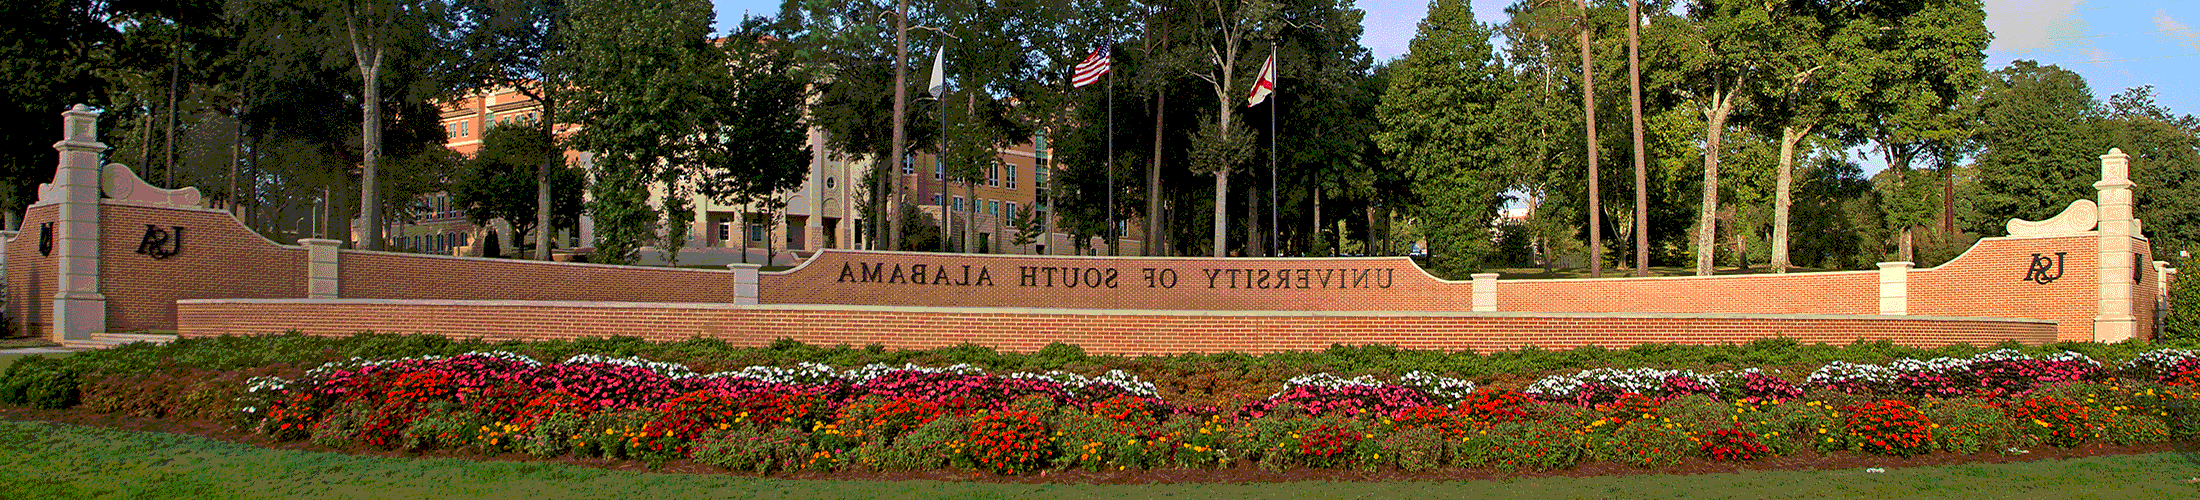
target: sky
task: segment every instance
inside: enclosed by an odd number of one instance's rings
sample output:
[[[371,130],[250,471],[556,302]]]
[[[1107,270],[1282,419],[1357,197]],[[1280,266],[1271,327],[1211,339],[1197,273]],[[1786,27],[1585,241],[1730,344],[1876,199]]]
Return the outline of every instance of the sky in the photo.
[[[1996,35],[1986,54],[1988,70],[2000,69],[2021,58],[2060,66],[2084,76],[2097,100],[2103,101],[2126,88],[2154,84],[2159,102],[2175,113],[2200,115],[2200,48],[2200,0],[1986,0],[1987,26]],[[1361,0],[1357,5],[1367,12],[1362,42],[1379,61],[1403,55],[1428,7],[1427,0]],[[780,0],[715,0],[720,31],[736,25],[744,12],[758,15],[777,13]],[[1470,0],[1477,19],[1485,23],[1503,20],[1503,8],[1513,0]]]

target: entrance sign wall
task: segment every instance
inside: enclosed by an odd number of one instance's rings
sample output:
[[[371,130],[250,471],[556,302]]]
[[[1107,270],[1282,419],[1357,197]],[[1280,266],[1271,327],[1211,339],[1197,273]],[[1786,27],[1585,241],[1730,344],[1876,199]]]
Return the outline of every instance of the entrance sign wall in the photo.
[[[1987,238],[1945,265],[1924,270],[1893,262],[1869,271],[1644,279],[1502,280],[1492,273],[1457,282],[1430,277],[1406,258],[1252,259],[990,256],[832,250],[818,254],[795,269],[761,274],[753,264],[710,270],[535,262],[349,250],[332,240],[302,239],[299,245],[279,245],[246,228],[229,212],[201,207],[196,190],[152,188],[124,166],[99,164],[94,112],[80,106],[65,113],[58,174],[23,216],[23,227],[52,228],[44,241],[34,232],[3,238],[8,320],[15,329],[75,342],[101,332],[172,332],[186,336],[302,331],[338,335],[368,330],[498,338],[554,338],[587,335],[631,335],[668,339],[709,336],[752,345],[783,336],[819,342],[916,347],[974,341],[1009,349],[1035,349],[1050,340],[1083,343],[1105,352],[1255,351],[1375,342],[1434,348],[1484,349],[1652,342],[1735,342],[1774,336],[1833,342],[1883,338],[1910,345],[2075,340],[2113,341],[2152,334],[2172,269],[2154,261],[2129,204],[2131,187],[2121,152],[2104,155],[2099,203],[2081,199],[2047,222],[2011,221],[2011,237]]]

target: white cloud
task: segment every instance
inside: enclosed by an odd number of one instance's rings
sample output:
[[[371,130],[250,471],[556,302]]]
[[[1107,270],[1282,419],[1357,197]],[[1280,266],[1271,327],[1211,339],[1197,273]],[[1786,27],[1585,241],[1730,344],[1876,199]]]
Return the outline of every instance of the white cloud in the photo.
[[[2164,35],[2173,39],[2186,48],[2200,48],[2200,32],[2195,31],[2189,26],[2180,22],[2169,15],[2166,10],[2158,9],[2153,16],[2152,20],[2158,29],[2165,31]]]
[[[2074,10],[2079,0],[1986,0],[1984,4],[1987,28],[1995,35],[1991,48],[2001,50],[2027,50],[2074,47],[2078,45],[2078,39],[2059,38],[2081,35],[2087,30],[2087,26]]]

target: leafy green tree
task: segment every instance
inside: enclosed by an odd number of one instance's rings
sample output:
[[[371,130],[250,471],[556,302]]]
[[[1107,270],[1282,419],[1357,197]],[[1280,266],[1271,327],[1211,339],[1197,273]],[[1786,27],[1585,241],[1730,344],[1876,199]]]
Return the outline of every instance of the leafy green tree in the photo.
[[[559,122],[558,107],[549,90],[551,74],[544,71],[544,64],[549,55],[561,49],[560,28],[568,11],[565,0],[452,0],[452,9],[460,23],[454,33],[459,38],[456,45],[462,52],[453,62],[459,65],[461,87],[467,90],[511,89],[540,104],[540,117],[534,123],[548,141],[555,143],[555,127]],[[565,167],[562,155],[543,157],[534,174],[536,213],[530,227],[557,227],[563,224],[553,225],[553,178]],[[534,233],[536,248],[549,248],[553,230]],[[537,254],[540,260],[549,260],[553,257],[546,251]]]
[[[513,240],[524,250],[528,245],[528,236],[545,227],[537,225],[537,169],[546,161],[561,165],[552,171],[552,225],[547,229],[575,228],[584,209],[581,194],[586,187],[582,171],[564,165],[563,154],[536,127],[499,125],[491,127],[480,135],[482,144],[472,159],[466,159],[448,187],[453,205],[460,208],[475,225],[484,227],[496,220],[504,220],[511,228]]]
[[[2178,222],[2200,219],[2200,116],[2174,114],[2156,104],[2152,86],[2133,87],[2110,98],[2106,118],[2099,122],[2108,142],[2131,156],[2132,176],[2137,186],[2135,197],[2138,218],[2148,223],[2143,229],[2151,240],[2156,260],[2180,261],[2179,252],[2195,248],[2200,242],[2200,225]],[[2097,177],[2096,171],[2088,171],[2085,180]],[[2200,302],[2179,302],[2194,305],[2187,308],[2200,308]],[[2189,277],[2182,281],[2200,281]]]
[[[924,83],[895,78],[897,57],[906,62],[906,53],[896,54],[895,45],[896,29],[881,18],[895,11],[895,3],[876,0],[802,0],[786,3],[784,22],[775,25],[777,32],[797,46],[800,61],[814,77],[816,100],[808,110],[813,124],[827,132],[828,150],[871,160],[872,170],[867,180],[870,201],[866,209],[869,237],[865,239],[876,249],[889,249],[890,220],[900,210],[896,208],[900,161],[894,154],[897,127],[910,144],[927,144],[935,140],[936,117],[895,112],[896,83],[902,84],[901,93],[921,93]]]
[[[446,3],[440,0],[301,0],[299,7],[337,27],[319,33],[331,38],[328,48],[351,60],[360,77],[361,91],[358,102],[361,109],[360,141],[362,146],[360,183],[362,242],[366,248],[380,250],[385,244],[383,237],[385,196],[380,190],[386,114],[389,110],[382,95],[385,86],[384,71],[402,59],[435,58],[434,34],[445,29],[449,21]]]
[[[1206,82],[1215,95],[1214,124],[1202,129],[1193,156],[1195,170],[1214,175],[1212,255],[1219,258],[1227,255],[1229,176],[1250,158],[1254,145],[1248,130],[1242,122],[1232,124],[1239,100],[1247,94],[1265,58],[1257,56],[1257,43],[1272,37],[1270,22],[1276,15],[1277,5],[1273,0],[1193,0],[1184,10],[1201,30],[1179,48],[1179,57],[1207,61],[1191,74]],[[1248,246],[1247,250],[1257,250],[1258,246]]]
[[[1680,91],[1705,120],[1702,193],[1695,244],[1697,250],[1696,275],[1705,276],[1714,274],[1713,261],[1719,207],[1722,140],[1730,125],[1727,120],[1744,105],[1745,94],[1761,76],[1758,69],[1775,52],[1771,42],[1779,38],[1773,13],[1761,3],[1715,0],[1692,3],[1688,8],[1688,23],[1669,29],[1680,36],[1674,55],[1685,76]]]
[[[2059,67],[2022,60],[1993,73],[1969,112],[1978,118],[1975,140],[1980,149],[1972,164],[1976,193],[1970,198],[1975,216],[1966,222],[1964,229],[1984,235],[1999,236],[2005,229],[2005,222],[2012,217],[2041,221],[2058,213],[2072,200],[2093,198],[2092,182],[2098,179],[2096,157],[2107,150],[2100,128],[2096,102],[2082,76]]]
[[[1420,202],[1415,212],[1430,241],[1433,267],[1441,274],[1457,277],[1478,269],[1489,248],[1488,228],[1508,186],[1503,137],[1511,127],[1503,106],[1512,83],[1490,45],[1491,30],[1475,21],[1470,5],[1462,0],[1437,0],[1422,23],[1407,55],[1390,68],[1391,83],[1379,111],[1384,127],[1375,141],[1413,181],[1415,196]]]
[[[1872,91],[1862,105],[1859,134],[1871,139],[1889,162],[1888,168],[1902,185],[1928,182],[1909,174],[1917,160],[1938,161],[1942,178],[1940,214],[1946,230],[1953,227],[1953,157],[1960,156],[1955,149],[1968,140],[1971,122],[1956,111],[1960,99],[1982,87],[1986,79],[1983,52],[1992,36],[1984,26],[1985,13],[1979,0],[1924,0],[1920,1],[1861,4],[1852,9],[1855,19],[1844,27],[1861,40],[1859,52],[1844,59],[1868,76]],[[1898,244],[1900,259],[1914,260],[1914,230],[1927,222],[1905,214],[1889,220],[1902,224]],[[1914,200],[1888,200],[1892,206],[1910,206]],[[1904,188],[1894,194],[1917,194],[1923,190]]]
[[[654,243],[673,256],[685,239],[692,207],[686,203],[696,139],[701,131],[700,114],[711,107],[707,83],[727,70],[708,40],[712,12],[708,1],[589,0],[572,2],[563,32],[564,48],[545,61],[546,72],[567,85],[552,88],[552,97],[565,107],[569,121],[582,128],[569,139],[576,149],[593,153],[591,199],[588,207],[597,225],[597,259],[612,263],[632,263],[640,246]],[[662,198],[652,202],[652,185],[661,186]]]
[[[1759,71],[1763,74],[1750,85],[1746,99],[1754,104],[1743,112],[1743,121],[1762,134],[1778,138],[1779,143],[1772,210],[1769,264],[1774,272],[1784,273],[1792,266],[1790,234],[1793,206],[1796,202],[1795,163],[1806,140],[1818,135],[1837,136],[1859,118],[1855,115],[1870,88],[1862,73],[1851,68],[1846,59],[1859,50],[1859,33],[1843,29],[1849,20],[1833,6],[1804,2],[1790,2],[1771,5],[1772,24]]]
[[[766,36],[767,19],[751,18],[737,31],[729,35],[723,45],[731,73],[712,86],[714,111],[703,117],[706,140],[699,142],[701,179],[697,190],[723,204],[743,205],[758,204],[773,212],[784,207],[783,193],[795,189],[807,178],[813,155],[806,142],[807,131],[801,119],[806,79],[796,66],[793,47]],[[767,255],[771,254],[771,238],[767,238]]]

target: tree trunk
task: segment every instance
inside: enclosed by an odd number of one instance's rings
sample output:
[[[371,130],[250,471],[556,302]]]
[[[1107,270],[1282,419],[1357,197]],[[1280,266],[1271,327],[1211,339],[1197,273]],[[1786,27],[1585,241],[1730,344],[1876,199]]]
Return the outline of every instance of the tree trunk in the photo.
[[[1226,257],[1228,250],[1226,245],[1227,203],[1229,168],[1225,165],[1217,169],[1214,174],[1215,184],[1214,192],[1212,250],[1213,257]],[[1231,102],[1226,92],[1218,92],[1220,133],[1223,140],[1228,141],[1230,132]],[[1224,82],[1228,81],[1230,71],[1226,65],[1224,71]]]
[[[1709,276],[1715,274],[1714,262],[1717,224],[1719,165],[1720,147],[1726,120],[1732,108],[1732,101],[1739,90],[1730,89],[1723,92],[1713,92],[1711,105],[1704,110],[1707,119],[1702,202],[1696,246],[1698,250],[1696,272],[1697,276]]]
[[[548,156],[538,168],[536,174],[536,189],[537,208],[535,216],[535,233],[534,237],[538,261],[552,261],[550,242],[555,229],[551,221],[552,215],[552,200],[550,180],[553,168],[562,168],[564,158],[562,149],[557,147],[554,123],[554,101],[544,98],[537,98],[542,105],[541,117],[538,121],[552,146]]]
[[[164,162],[163,168],[164,178],[163,187],[171,188],[175,186],[174,171],[176,159],[175,150],[175,134],[178,127],[178,89],[180,82],[181,45],[179,39],[172,45],[171,58],[171,72],[167,100],[167,117],[165,129]]]
[[[906,84],[907,70],[907,39],[909,0],[900,0],[897,4],[895,35],[894,86],[894,106],[892,112],[891,156],[884,180],[889,183],[886,193],[888,209],[881,215],[888,220],[886,242],[888,250],[899,250],[904,221],[900,218],[903,184],[900,180],[902,164],[906,149],[906,138],[905,121],[907,94]]]
[[[227,198],[224,208],[233,215],[238,214],[238,174],[239,176],[238,165],[241,159],[241,148],[243,137],[243,128],[241,112],[235,114],[237,119],[233,122],[231,152],[231,156],[228,163],[229,177],[229,185],[227,191]]]
[[[1588,261],[1592,278],[1600,278],[1602,269],[1601,258],[1603,252],[1602,241],[1602,226],[1598,172],[1599,147],[1595,114],[1593,63],[1591,48],[1591,27],[1587,9],[1587,0],[1579,0],[1581,11],[1579,39],[1581,54],[1583,105],[1585,113],[1585,126],[1587,159],[1588,221],[1590,248]]]
[[[1629,0],[1629,54],[1630,98],[1633,144],[1633,163],[1635,178],[1635,211],[1634,215],[1635,251],[1635,273],[1637,277],[1648,277],[1649,253],[1647,214],[1647,180],[1641,93],[1639,48],[1640,0]]]
[[[1163,151],[1165,127],[1164,114],[1166,110],[1166,88],[1156,90],[1154,121],[1153,153],[1151,162],[1146,173],[1146,212],[1142,256],[1155,256],[1160,254],[1162,247],[1160,243],[1161,197],[1160,173]]]
[[[1791,264],[1789,253],[1790,224],[1793,184],[1793,170],[1796,144],[1814,127],[1807,125],[1800,127],[1792,126],[1784,127],[1777,170],[1774,221],[1772,231],[1769,267],[1776,273],[1786,273]]]
[[[1954,198],[1953,166],[1944,164],[1940,169],[1943,179],[1943,200],[1941,216],[1942,229],[1943,233],[1952,236],[1956,234],[1955,223],[1953,218]]]
[[[1312,189],[1312,225],[1309,235],[1310,239],[1318,243],[1313,244],[1309,251],[1319,250],[1322,246],[1328,246],[1329,239],[1323,236],[1323,228],[1321,210],[1321,189],[1317,186]],[[1339,245],[1331,247],[1333,255],[1339,250],[1344,239],[1341,233],[1338,239]]]
[[[370,64],[361,67],[365,78],[362,105],[364,111],[362,137],[364,148],[361,179],[362,227],[364,233],[361,237],[369,250],[382,250],[385,246],[383,240],[382,226],[383,218],[378,179],[381,150],[381,119],[379,81],[379,74],[382,52],[374,48]]]

